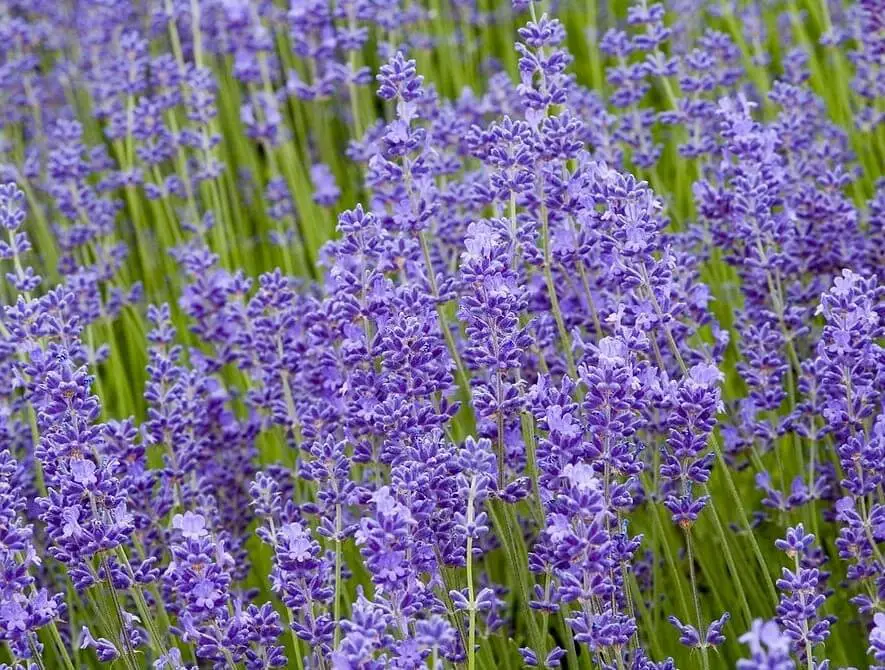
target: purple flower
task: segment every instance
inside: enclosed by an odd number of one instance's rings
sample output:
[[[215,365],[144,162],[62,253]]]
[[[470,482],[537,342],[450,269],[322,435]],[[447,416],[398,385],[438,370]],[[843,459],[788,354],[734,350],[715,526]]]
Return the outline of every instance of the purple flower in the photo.
[[[363,519],[355,536],[357,544],[376,584],[383,590],[388,590],[403,587],[412,575],[408,557],[411,529],[415,522],[408,509],[396,500],[391,494],[389,487],[382,487],[372,495],[376,516]]]
[[[416,64],[414,60],[406,60],[401,52],[397,52],[388,62],[380,68],[377,78],[379,83],[378,96],[383,100],[389,100],[398,99],[401,104],[414,102],[423,95],[423,77],[417,74]]]
[[[469,343],[464,353],[464,362],[475,373],[471,380],[473,405],[479,418],[488,422],[495,441],[495,449],[498,460],[498,486],[502,488],[507,479],[505,441],[505,430],[517,423],[522,399],[515,372],[520,368],[531,341],[526,328],[519,324],[519,315],[526,307],[524,292],[518,282],[518,276],[513,267],[511,252],[504,236],[484,221],[470,224],[465,241],[466,251],[462,254],[461,281],[471,290],[461,298],[459,316],[466,323],[465,333]]]
[[[340,196],[340,191],[336,183],[334,175],[326,164],[322,163],[316,163],[311,166],[310,173],[314,188],[313,198],[316,203],[322,206],[333,206],[338,200]]]
[[[870,647],[868,651],[875,659],[878,663],[885,663],[885,613],[880,612],[875,614],[874,619],[874,625],[869,635]]]
[[[26,216],[26,210],[24,192],[13,183],[0,184],[0,225],[6,232],[6,239],[0,239],[0,259],[13,262],[14,272],[7,272],[6,277],[15,289],[26,296],[32,291],[38,288],[41,282],[41,277],[35,274],[33,268],[22,266],[22,255],[30,251],[31,247],[29,237],[21,228]]]
[[[668,448],[662,452],[661,474],[667,484],[667,496],[664,503],[673,516],[673,520],[685,529],[689,529],[707,502],[707,496],[694,497],[693,486],[705,484],[709,479],[715,455],[705,451],[717,418],[715,414],[722,409],[718,384],[724,379],[721,373],[714,365],[700,364],[691,368],[678,387],[675,405],[668,420],[669,429]]]
[[[156,660],[153,665],[154,670],[182,670],[186,667],[182,658],[181,651],[177,648],[172,648],[165,654]]]
[[[752,658],[738,661],[737,668],[741,670],[793,670],[796,666],[789,654],[791,642],[781,631],[778,625],[773,621],[764,621],[759,618],[753,621],[751,630],[740,637],[740,642],[749,645]]]
[[[810,567],[811,550],[815,536],[805,533],[801,523],[797,526],[788,529],[785,538],[777,541],[776,546],[794,560],[795,569],[782,568],[782,576],[777,581],[777,587],[782,593],[777,609],[778,621],[785,629],[785,634],[791,641],[791,649],[803,659],[811,658],[812,649],[826,640],[829,636],[833,618],[820,616],[817,611],[826,599],[826,594],[821,591],[821,573],[818,567]]]
[[[173,517],[172,524],[173,528],[180,530],[183,537],[190,539],[198,539],[207,535],[206,522],[202,515],[188,511],[183,515],[177,514]]]
[[[120,653],[111,641],[105,638],[94,638],[88,627],[83,626],[81,630],[79,644],[81,649],[93,648],[100,662],[105,663],[111,662],[119,657]]]
[[[680,632],[680,643],[688,647],[694,648],[709,647],[715,647],[723,643],[726,638],[722,633],[722,629],[731,616],[726,612],[721,617],[710,624],[702,640],[699,632],[695,627],[687,624],[683,624],[678,618],[672,615],[668,617],[668,621]]]
[[[64,615],[65,605],[61,595],[50,596],[45,587],[37,586],[35,575],[39,574],[41,560],[32,539],[32,527],[24,522],[25,500],[21,487],[16,481],[20,468],[6,448],[0,451],[0,567],[0,585],[3,595],[0,611],[0,639],[4,640],[15,655],[23,659],[31,659],[35,646],[40,646],[35,637],[36,631]]]

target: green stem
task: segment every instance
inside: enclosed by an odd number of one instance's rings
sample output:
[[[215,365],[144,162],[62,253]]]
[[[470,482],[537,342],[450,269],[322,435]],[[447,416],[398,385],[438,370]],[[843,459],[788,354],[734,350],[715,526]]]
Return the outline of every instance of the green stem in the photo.
[[[459,353],[442,306],[437,303],[436,309],[443,336],[455,365],[460,388],[466,399],[470,398],[469,376]],[[419,235],[419,239],[426,267],[428,281],[433,297],[438,298],[439,292],[433,267],[426,233],[422,231]]]
[[[518,588],[516,594],[520,600],[519,610],[525,620],[531,644],[540,658],[546,657],[544,641],[545,631],[541,631],[529,605],[532,597],[533,581],[527,570],[528,557],[524,541],[518,543],[513,530],[519,528],[518,521],[512,509],[505,502],[498,500],[490,500],[487,507],[499,540],[504,547],[509,565],[509,570],[515,573]]]
[[[747,597],[741,580],[735,578],[733,581],[739,595],[746,620],[745,622],[747,626],[752,622],[753,618]],[[709,489],[705,483],[704,488],[704,493],[708,496],[713,520],[720,538],[725,538],[725,531],[713,498]],[[738,571],[738,567],[728,543],[723,541],[722,548],[727,565],[732,575],[740,574]]]
[[[148,627],[153,650],[158,656],[162,656],[166,654],[167,650],[149,607],[139,585],[133,579],[133,585],[131,591],[135,603],[140,615],[144,620],[144,624]],[[121,545],[117,549],[117,556],[125,566],[133,578],[134,574],[125,551]]]
[[[748,531],[747,535],[771,597],[775,604],[779,600],[768,570],[768,566],[751,526],[742,498],[736,486],[717,435],[713,433],[710,438],[719,465],[719,469],[723,474],[729,493],[733,500],[742,527]],[[639,269],[656,314],[662,322],[665,335],[672,352],[684,375],[689,371],[670,329],[665,323],[663,317],[663,312],[652,287],[644,263]],[[727,537],[724,532],[721,528],[723,545],[727,545]]]
[[[803,620],[802,628],[803,628],[805,647],[806,661],[808,670],[814,670],[814,664],[812,652],[812,646],[811,641],[808,636],[808,625],[807,620]],[[794,559],[794,563],[797,577],[801,568],[799,554],[795,552]],[[800,593],[800,603],[804,610],[806,603],[805,593]]]
[[[685,528],[685,536],[687,551],[687,558],[689,566],[690,577],[696,620],[697,630],[700,636],[704,635],[704,630],[699,599],[695,567],[690,528]],[[703,638],[700,646],[702,657],[703,666],[705,670],[709,670],[709,659],[706,641]]]
[[[476,476],[474,475],[471,480],[468,492],[466,515],[466,524],[468,531],[466,543],[466,574],[469,609],[468,614],[468,633],[467,664],[468,670],[475,670],[476,626],[476,612],[475,593],[473,575],[473,535],[472,528],[475,516],[474,501],[476,493]]]
[[[55,622],[52,621],[46,626],[60,655],[65,668],[68,670],[75,670],[75,667],[73,663]]]
[[[334,587],[334,641],[336,648],[340,640],[341,600],[342,590],[341,586],[342,566],[342,558],[341,535],[343,522],[342,517],[342,509],[340,504],[336,504],[336,511],[335,564]]]
[[[120,640],[124,646],[123,660],[134,669],[137,667],[134,661],[134,652],[126,629],[126,625],[122,607],[119,596],[113,583],[109,562],[106,555],[103,554],[100,559],[105,571],[105,577],[120,627]]]
[[[34,633],[28,633],[28,642],[31,649],[32,657],[36,662],[40,670],[47,670],[39,648],[34,639],[36,637]]]
[[[540,212],[543,255],[544,259],[543,270],[548,296],[551,304],[551,308],[563,347],[566,361],[568,374],[572,380],[577,380],[577,375],[570,338],[568,334],[559,304],[552,271],[552,253],[550,243],[548,213],[546,205],[543,199],[543,187],[542,189]]]

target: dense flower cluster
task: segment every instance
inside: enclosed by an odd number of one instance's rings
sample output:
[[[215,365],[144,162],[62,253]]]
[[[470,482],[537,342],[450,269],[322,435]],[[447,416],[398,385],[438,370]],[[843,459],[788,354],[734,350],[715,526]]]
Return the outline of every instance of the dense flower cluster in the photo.
[[[883,1],[735,3],[680,0],[607,3],[368,0],[167,0],[161,3],[7,0],[0,16],[0,538],[0,670],[93,667],[342,670],[532,667],[611,670],[885,668],[885,85]]]

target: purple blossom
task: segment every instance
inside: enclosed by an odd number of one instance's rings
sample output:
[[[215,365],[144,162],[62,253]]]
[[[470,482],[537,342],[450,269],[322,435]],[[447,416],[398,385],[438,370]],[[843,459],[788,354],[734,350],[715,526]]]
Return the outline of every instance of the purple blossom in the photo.
[[[316,203],[322,206],[332,206],[337,202],[340,195],[340,191],[335,181],[334,176],[327,165],[320,163],[315,163],[311,168],[311,178],[314,188],[313,198]]]
[[[662,452],[661,477],[670,484],[664,504],[673,516],[673,521],[685,529],[689,529],[707,502],[707,496],[694,497],[693,490],[694,485],[705,485],[709,478],[715,454],[705,451],[716,420],[716,413],[722,409],[718,387],[724,376],[714,365],[700,364],[691,368],[677,389],[675,405],[668,420],[669,428],[668,449]]]
[[[535,3],[327,1],[246,2],[93,3],[72,15],[57,2],[12,0],[2,19],[2,175],[21,184],[0,186],[0,247],[8,298],[0,316],[0,630],[15,670],[59,665],[82,623],[77,659],[182,670],[192,667],[409,669],[513,662],[517,648],[526,667],[592,665],[609,670],[674,670],[674,660],[652,661],[645,647],[671,644],[656,626],[668,619],[690,664],[715,647],[722,663],[735,662],[724,633],[730,614],[703,622],[722,560],[744,594],[766,590],[764,566],[732,565],[731,543],[756,543],[794,515],[821,528],[820,542],[796,525],[774,544],[786,557],[774,621],[754,620],[740,669],[829,668],[825,654],[885,662],[882,469],[885,450],[882,257],[883,181],[873,183],[880,145],[856,141],[881,127],[881,19],[877,0],[828,4],[820,17],[763,8],[634,2],[616,17],[603,8],[583,39]],[[674,617],[669,570],[672,528],[642,537],[661,503],[684,532],[699,622]],[[505,35],[522,9],[530,13],[508,61],[484,40]],[[826,606],[849,599],[858,615],[839,628]],[[834,94],[820,98],[822,54],[835,69]],[[356,194],[364,201],[336,220],[320,211]],[[140,288],[122,282],[143,274],[153,306],[139,309]],[[694,526],[714,496],[716,523]],[[782,41],[774,79],[767,46]],[[582,44],[575,73],[566,44]],[[147,367],[138,371],[142,338],[147,342]],[[805,50],[821,28],[820,53]]]
[[[105,663],[110,662],[116,659],[120,656],[120,652],[111,641],[105,638],[94,638],[88,627],[84,626],[81,630],[80,637],[80,646],[82,649],[93,648],[100,662]]]
[[[738,670],[793,670],[796,666],[789,654],[791,642],[781,631],[778,625],[773,621],[765,621],[757,619],[752,622],[752,629],[740,637],[740,641],[750,647],[751,659],[745,659],[738,661]]]
[[[34,543],[32,526],[23,522],[25,500],[15,482],[18,465],[5,448],[0,454],[0,529],[0,590],[4,594],[0,607],[0,636],[18,658],[27,659],[32,657],[34,649],[42,646],[36,638],[36,631],[60,618],[65,613],[65,604],[62,595],[50,595],[45,587],[37,586],[35,577],[42,563]]]
[[[885,662],[885,614],[881,613],[877,613],[874,617],[874,626],[870,634],[870,646],[868,653],[872,655],[877,662],[881,663]]]
[[[810,659],[814,647],[824,642],[830,635],[831,618],[819,615],[817,611],[826,599],[826,594],[821,592],[821,574],[819,568],[809,566],[810,551],[815,537],[805,533],[802,523],[795,527],[787,530],[786,536],[775,543],[777,548],[786,553],[794,562],[794,569],[782,568],[782,576],[777,582],[777,587],[782,593],[777,609],[779,624],[785,628],[784,634],[789,638],[791,649],[803,659]]]

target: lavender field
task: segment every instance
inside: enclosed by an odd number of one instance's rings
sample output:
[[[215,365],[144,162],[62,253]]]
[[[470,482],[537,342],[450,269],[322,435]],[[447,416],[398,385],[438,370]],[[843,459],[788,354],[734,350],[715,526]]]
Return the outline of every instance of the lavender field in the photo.
[[[577,670],[885,670],[885,0],[186,0],[0,0],[0,666],[0,670],[265,670],[506,670],[518,668]]]

